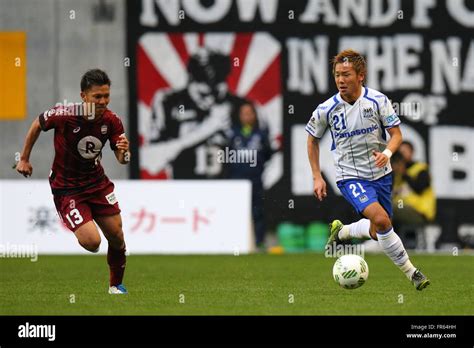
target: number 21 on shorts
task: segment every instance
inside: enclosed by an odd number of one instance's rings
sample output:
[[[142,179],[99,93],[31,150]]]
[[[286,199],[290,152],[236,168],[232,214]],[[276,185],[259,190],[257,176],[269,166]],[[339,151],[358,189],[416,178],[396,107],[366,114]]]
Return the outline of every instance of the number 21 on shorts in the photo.
[[[351,189],[352,193],[355,198],[359,196],[362,193],[366,193],[366,191],[360,183],[355,183],[357,184],[350,184],[349,187]],[[359,189],[359,193],[358,191]]]

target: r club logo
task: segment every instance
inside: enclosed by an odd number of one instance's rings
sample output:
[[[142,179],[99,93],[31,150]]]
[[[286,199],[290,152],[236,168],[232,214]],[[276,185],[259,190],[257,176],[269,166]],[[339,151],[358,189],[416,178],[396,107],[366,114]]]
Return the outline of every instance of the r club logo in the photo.
[[[97,138],[93,136],[86,136],[79,141],[77,145],[77,149],[79,153],[83,158],[88,159],[93,159],[97,157],[100,153],[102,149],[102,142]]]
[[[216,74],[221,74],[223,83],[213,86],[209,84],[210,90],[214,90],[217,95],[224,89],[229,95],[248,100],[256,107],[260,123],[268,128],[271,139],[275,144],[281,142],[283,109],[281,77],[281,45],[272,35],[263,32],[249,33],[156,33],[148,32],[140,37],[137,47],[138,126],[141,151],[151,151],[152,147],[160,143],[160,136],[163,123],[153,118],[163,110],[164,100],[172,93],[185,92],[190,89],[191,81],[202,81],[188,64],[203,51],[220,56],[215,61],[205,60],[207,70],[215,70]],[[140,177],[145,178],[168,178],[172,176],[171,160],[163,164],[157,165],[157,156],[140,156]],[[177,105],[173,118],[185,125],[187,118],[193,118],[186,123],[192,123],[197,112],[185,105]],[[273,172],[272,179],[276,184],[283,172],[282,161],[268,162],[269,169]],[[203,97],[202,104],[211,103],[211,109],[217,101],[210,101]],[[221,63],[223,59],[228,61],[229,65]],[[230,71],[225,69],[230,65]]]

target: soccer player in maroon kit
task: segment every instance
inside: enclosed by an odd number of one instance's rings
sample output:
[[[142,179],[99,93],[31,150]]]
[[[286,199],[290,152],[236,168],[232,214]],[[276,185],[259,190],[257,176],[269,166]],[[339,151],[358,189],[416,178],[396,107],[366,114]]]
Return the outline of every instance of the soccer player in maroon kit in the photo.
[[[117,159],[122,164],[126,164],[130,161],[129,144],[120,118],[106,107],[110,100],[110,79],[104,71],[97,69],[86,71],[81,80],[81,97],[83,101],[79,108],[67,106],[57,106],[45,112],[34,120],[27,134],[21,156],[16,168],[18,172],[27,177],[32,175],[32,166],[29,160],[32,149],[41,131],[55,130],[54,137],[55,156],[49,179],[56,207],[62,221],[76,236],[80,245],[90,252],[98,252],[101,238],[94,221],[98,224],[108,242],[107,260],[110,271],[109,294],[126,294],[127,291],[122,283],[126,261],[125,244],[119,205],[114,193],[114,184],[108,179],[100,162],[102,150],[108,139]]]

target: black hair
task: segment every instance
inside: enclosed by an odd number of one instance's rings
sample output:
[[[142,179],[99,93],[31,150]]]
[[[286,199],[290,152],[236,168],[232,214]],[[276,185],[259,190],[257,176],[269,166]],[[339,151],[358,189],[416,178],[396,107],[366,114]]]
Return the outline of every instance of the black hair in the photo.
[[[398,151],[397,151],[392,155],[391,159],[391,163],[405,162],[405,160],[401,153]]]
[[[400,144],[405,145],[406,145],[412,150],[410,151],[414,152],[414,147],[412,143],[408,141],[404,141]]]
[[[246,100],[241,103],[238,108],[239,122],[240,124],[240,114],[242,107],[247,105],[250,106],[255,115],[255,122],[254,126],[257,128],[260,128],[260,124],[257,110],[255,104],[250,101]]]
[[[80,85],[81,87],[81,91],[83,92],[88,90],[93,86],[111,85],[111,82],[108,76],[105,71],[98,69],[93,69],[89,70],[82,76]]]
[[[187,67],[188,72],[194,81],[203,82],[207,83],[209,86],[214,87],[219,83],[225,81],[231,69],[230,57],[213,51],[206,50],[202,50],[190,57]]]
[[[243,106],[248,106],[246,105],[250,106],[256,117],[257,117],[258,114],[255,106],[252,102],[248,101],[244,101],[244,103],[243,101],[239,107],[239,112]]]

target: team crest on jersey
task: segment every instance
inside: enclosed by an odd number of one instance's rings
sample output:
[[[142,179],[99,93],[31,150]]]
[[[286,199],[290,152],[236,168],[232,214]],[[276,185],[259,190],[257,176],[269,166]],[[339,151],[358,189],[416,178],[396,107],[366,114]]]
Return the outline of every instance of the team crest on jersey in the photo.
[[[79,153],[83,158],[88,159],[93,159],[97,157],[100,153],[102,149],[103,144],[100,140],[93,136],[86,136],[79,141],[77,145],[77,149]]]
[[[374,116],[373,109],[371,108],[364,108],[363,111],[363,117],[365,118],[369,118]]]
[[[363,194],[365,195],[362,195],[359,199],[361,203],[364,203],[368,201],[368,199],[367,195]]]
[[[101,128],[101,134],[106,134],[108,129],[108,126],[106,125],[102,125]]]

